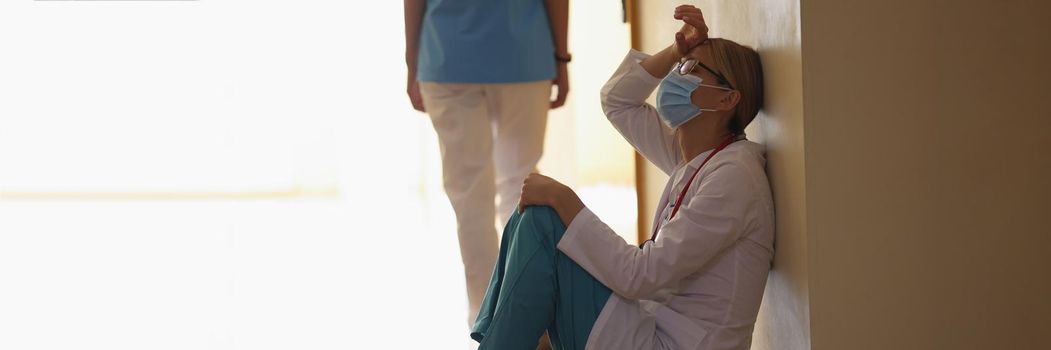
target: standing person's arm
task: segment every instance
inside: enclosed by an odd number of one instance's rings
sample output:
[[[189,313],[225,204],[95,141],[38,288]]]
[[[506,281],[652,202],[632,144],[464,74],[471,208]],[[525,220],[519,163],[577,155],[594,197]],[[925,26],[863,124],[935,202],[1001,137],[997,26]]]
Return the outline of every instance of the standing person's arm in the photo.
[[[407,66],[407,93],[414,109],[423,112],[425,111],[423,102],[416,79],[418,50],[420,32],[426,5],[426,0],[404,0],[405,36],[406,41],[405,54],[405,58]]]
[[[556,99],[550,103],[552,109],[560,107],[565,103],[569,88],[569,77],[567,63],[563,61],[571,58],[568,48],[568,27],[569,9],[568,0],[545,0],[545,4],[551,30],[555,47],[556,67],[556,76],[552,83],[558,89]]]

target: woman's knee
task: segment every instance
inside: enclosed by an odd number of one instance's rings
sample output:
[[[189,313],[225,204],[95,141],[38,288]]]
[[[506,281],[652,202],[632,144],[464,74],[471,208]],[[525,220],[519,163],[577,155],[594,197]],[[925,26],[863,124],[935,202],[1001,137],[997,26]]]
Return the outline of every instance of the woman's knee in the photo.
[[[520,218],[521,222],[519,226],[519,235],[524,227],[532,237],[540,241],[545,242],[545,246],[548,245],[554,246],[558,232],[555,231],[561,230],[560,219],[554,209],[548,206],[530,206],[525,209]]]
[[[549,222],[552,218],[558,218],[557,212],[555,212],[553,208],[549,206],[527,206],[522,214],[522,220],[529,220],[531,221],[538,220],[541,222],[545,223]]]

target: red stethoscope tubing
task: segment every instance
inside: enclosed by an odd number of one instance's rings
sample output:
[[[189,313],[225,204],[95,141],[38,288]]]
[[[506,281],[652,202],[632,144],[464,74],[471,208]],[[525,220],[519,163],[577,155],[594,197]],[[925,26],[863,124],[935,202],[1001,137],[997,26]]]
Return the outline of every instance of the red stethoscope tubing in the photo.
[[[731,135],[725,140],[709,154],[695,171],[690,178],[678,196],[672,211],[668,219],[668,223],[674,217],[680,208],[682,202],[688,190],[695,178],[706,163],[722,150],[731,144],[736,141],[736,135]],[[664,225],[660,225],[655,228],[651,238],[650,239],[651,241],[656,239],[660,228]]]

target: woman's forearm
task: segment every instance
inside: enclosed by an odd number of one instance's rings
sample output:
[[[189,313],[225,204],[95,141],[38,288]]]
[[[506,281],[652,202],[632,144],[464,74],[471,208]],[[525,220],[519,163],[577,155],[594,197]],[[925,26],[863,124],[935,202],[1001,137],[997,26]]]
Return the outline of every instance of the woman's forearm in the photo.
[[[554,201],[552,206],[565,226],[568,227],[579,213],[585,206],[578,196],[570,189],[566,186],[566,191],[562,194]]]
[[[657,53],[641,61],[640,65],[651,75],[658,78],[662,78],[665,76],[675,63],[679,62],[682,57],[675,48],[674,44]]]

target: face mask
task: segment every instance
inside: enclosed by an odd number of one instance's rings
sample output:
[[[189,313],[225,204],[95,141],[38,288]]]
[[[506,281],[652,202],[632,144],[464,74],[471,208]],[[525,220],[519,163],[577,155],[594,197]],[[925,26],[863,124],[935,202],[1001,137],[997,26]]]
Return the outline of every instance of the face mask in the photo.
[[[692,104],[691,93],[699,87],[703,86],[725,90],[732,90],[725,87],[703,84],[703,78],[690,74],[682,75],[673,69],[660,83],[657,96],[657,110],[662,121],[671,129],[675,129],[699,115],[704,111],[716,111],[712,109],[704,109]]]

